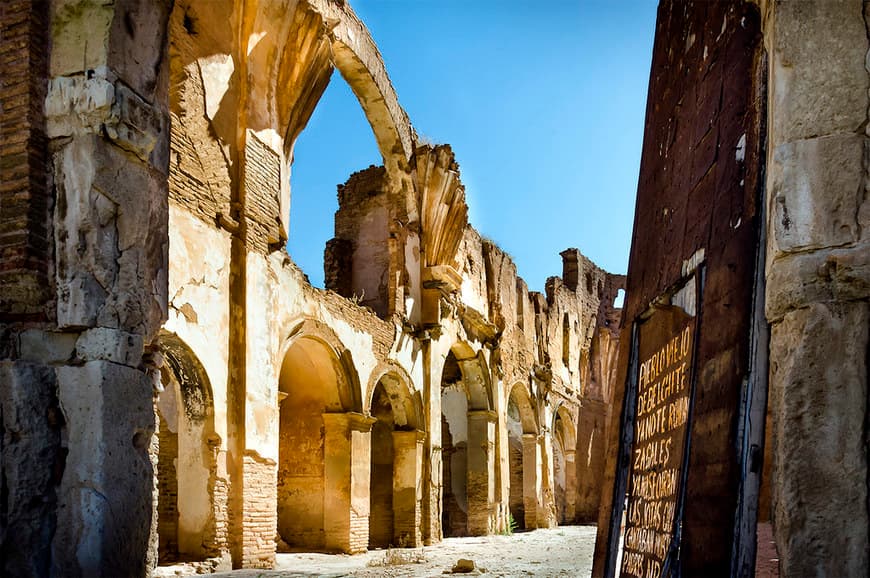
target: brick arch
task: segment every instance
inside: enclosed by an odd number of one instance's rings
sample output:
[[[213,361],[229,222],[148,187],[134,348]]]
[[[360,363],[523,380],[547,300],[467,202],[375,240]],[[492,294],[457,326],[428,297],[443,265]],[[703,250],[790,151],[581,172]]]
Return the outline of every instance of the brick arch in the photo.
[[[527,385],[521,382],[516,382],[511,388],[507,399],[515,401],[520,413],[520,421],[525,434],[538,434],[538,418],[535,401],[529,393]]]
[[[573,449],[576,444],[576,433],[575,418],[565,405],[560,403],[555,412],[553,412],[551,431],[555,436],[556,432],[556,421],[561,418],[566,438],[562,440],[566,448]]]
[[[443,381],[443,371],[451,354],[455,359],[461,372],[463,382],[468,398],[469,410],[490,410],[494,407],[491,382],[488,365],[482,351],[476,351],[468,342],[459,341],[452,346],[441,368],[442,377],[438,379]]]
[[[335,332],[327,324],[312,318],[305,318],[295,324],[289,332],[280,349],[277,359],[277,374],[280,378],[283,366],[292,347],[301,343],[317,356],[318,349],[328,359],[335,374],[337,399],[333,401],[335,406],[333,411],[349,411],[361,413],[363,410],[362,393],[359,377],[351,352],[342,342]]]
[[[212,387],[206,370],[195,353],[177,334],[162,329],[158,338],[165,360],[162,375],[163,390],[155,403],[158,425],[158,446],[156,478],[160,497],[158,501],[158,532],[160,536],[159,561],[163,562],[178,559],[203,559],[220,555],[228,549],[227,537],[219,529],[226,524],[223,513],[226,509],[227,495],[222,490],[226,485],[219,480],[217,453],[223,442],[215,431],[215,411]],[[176,467],[183,462],[184,468]]]
[[[405,368],[393,361],[389,360],[379,364],[371,374],[366,391],[366,409],[371,408],[373,395],[378,384],[383,383],[384,388],[389,396],[397,425],[404,428],[425,431],[425,421],[423,417],[423,408],[421,396],[411,390],[412,379]]]

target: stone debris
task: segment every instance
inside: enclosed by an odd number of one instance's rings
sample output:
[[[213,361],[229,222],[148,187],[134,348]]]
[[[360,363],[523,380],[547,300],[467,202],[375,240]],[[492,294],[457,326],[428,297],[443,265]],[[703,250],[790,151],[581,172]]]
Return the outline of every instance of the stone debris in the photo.
[[[450,573],[455,574],[460,574],[475,573],[479,574],[480,572],[473,560],[460,558],[455,564],[450,571]]]

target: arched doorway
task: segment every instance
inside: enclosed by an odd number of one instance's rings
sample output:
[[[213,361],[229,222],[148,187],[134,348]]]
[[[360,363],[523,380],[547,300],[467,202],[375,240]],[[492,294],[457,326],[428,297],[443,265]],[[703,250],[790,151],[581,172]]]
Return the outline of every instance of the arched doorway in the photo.
[[[360,523],[368,524],[368,459],[362,460],[360,455],[368,451],[371,420],[360,413],[358,390],[351,378],[354,367],[322,338],[311,335],[304,335],[294,339],[284,357],[279,376],[279,451],[277,505],[279,547],[302,550],[331,550],[349,552],[364,551],[368,541],[367,533],[351,532],[351,528]],[[365,507],[354,508],[354,498],[360,501],[359,494],[365,494]]]
[[[467,346],[457,345],[452,348],[445,361],[441,382],[442,432],[442,531],[445,536],[486,535],[492,531],[492,506],[494,499],[494,462],[495,414],[492,410],[489,382],[485,361]]]
[[[421,421],[418,405],[411,396],[406,381],[397,374],[390,371],[378,379],[372,395],[371,414],[375,421],[372,427],[371,444],[369,548],[382,548],[390,546],[415,547],[421,544],[420,511],[422,497],[417,487],[422,474],[423,438],[419,429]]]
[[[509,466],[509,510],[516,527],[520,529],[531,529],[537,527],[537,513],[539,501],[540,487],[538,472],[540,466],[538,438],[535,414],[527,386],[521,383],[516,383],[511,390],[508,399],[506,426],[508,432]]]
[[[556,512],[556,521],[560,524],[569,524],[574,522],[576,498],[576,465],[574,460],[576,444],[576,432],[572,416],[564,407],[560,407],[555,414],[553,431],[553,446],[554,497]]]
[[[205,370],[197,358],[182,340],[173,334],[164,331],[159,338],[165,355],[165,362],[161,375],[163,389],[155,403],[157,422],[157,477],[158,563],[163,564],[185,561],[201,561],[219,555],[226,547],[226,539],[218,536],[217,526],[226,521],[220,512],[225,511],[225,496],[220,495],[217,485],[217,454],[222,444],[214,429],[214,408],[212,390]]]

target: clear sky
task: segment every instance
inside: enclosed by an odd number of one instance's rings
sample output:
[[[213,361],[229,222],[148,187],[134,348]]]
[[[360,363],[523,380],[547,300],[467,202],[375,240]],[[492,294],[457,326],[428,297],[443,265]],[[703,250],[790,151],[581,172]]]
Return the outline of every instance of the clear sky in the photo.
[[[547,277],[561,274],[560,250],[574,246],[607,270],[625,274],[631,237],[656,9],[656,0],[597,1],[585,0],[540,2],[503,0],[357,0],[350,2],[376,41],[401,103],[419,134],[436,143],[448,143],[453,146],[465,186],[472,226],[510,253],[531,290],[542,290]],[[371,130],[354,95],[337,71],[309,123],[297,142],[291,180],[290,254],[317,287],[323,285],[323,249],[333,234],[333,215],[337,208],[336,185],[345,182],[351,173],[382,161]]]

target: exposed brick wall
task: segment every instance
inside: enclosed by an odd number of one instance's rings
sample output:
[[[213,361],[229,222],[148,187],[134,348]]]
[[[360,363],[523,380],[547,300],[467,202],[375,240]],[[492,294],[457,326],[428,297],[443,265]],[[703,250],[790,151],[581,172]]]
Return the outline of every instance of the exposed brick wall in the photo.
[[[524,496],[523,492],[524,488],[523,454],[522,437],[510,436],[509,441],[510,485],[509,494],[509,500],[510,512],[514,521],[520,528],[524,528],[525,517]]]
[[[229,485],[226,476],[220,476],[219,460],[225,460],[227,455],[223,452],[218,452],[218,459],[214,464],[210,486],[213,492],[214,524],[213,529],[213,535],[206,534],[205,543],[212,546],[210,553],[214,555],[229,551],[229,513],[228,509],[229,491]]]
[[[44,305],[50,294],[50,268],[51,258],[49,209],[52,203],[48,182],[47,142],[43,109],[47,87],[48,50],[46,37],[49,29],[48,2],[39,0],[7,0],[0,7],[0,57],[3,73],[0,77],[0,287],[0,318],[11,316],[40,318],[46,315]]]
[[[350,530],[349,553],[361,553],[367,550],[369,543],[369,514],[359,514],[356,510],[352,509],[350,513]]]
[[[178,555],[178,478],[176,468],[176,462],[178,458],[178,434],[170,431],[166,422],[158,413],[159,425],[157,435],[159,446],[157,466],[158,514],[159,559],[160,563],[176,560]]]
[[[281,186],[280,182],[281,174],[279,156],[249,131],[245,154],[245,209],[248,222],[247,238],[248,248],[263,254],[267,253],[271,245],[275,245],[281,240],[279,198]]]
[[[217,214],[229,215],[230,208],[229,191],[229,181],[225,174],[225,167],[214,166],[210,155],[205,153],[206,143],[198,139],[195,146],[191,133],[196,125],[187,120],[171,114],[171,168],[169,176],[169,198],[186,208],[193,215],[208,223],[214,223]]]
[[[277,513],[275,505],[277,500],[277,465],[273,460],[262,458],[254,452],[246,451],[244,458],[244,509],[243,532],[243,559],[242,563],[245,568],[271,568],[275,561],[275,541],[277,529]]]
[[[325,262],[325,273],[329,282],[326,287],[348,297],[356,297],[361,305],[370,307],[385,318],[389,311],[389,286],[388,274],[390,263],[389,222],[391,211],[385,168],[381,166],[371,166],[367,169],[354,173],[345,184],[338,186],[339,209],[335,219],[335,238],[328,246]]]

